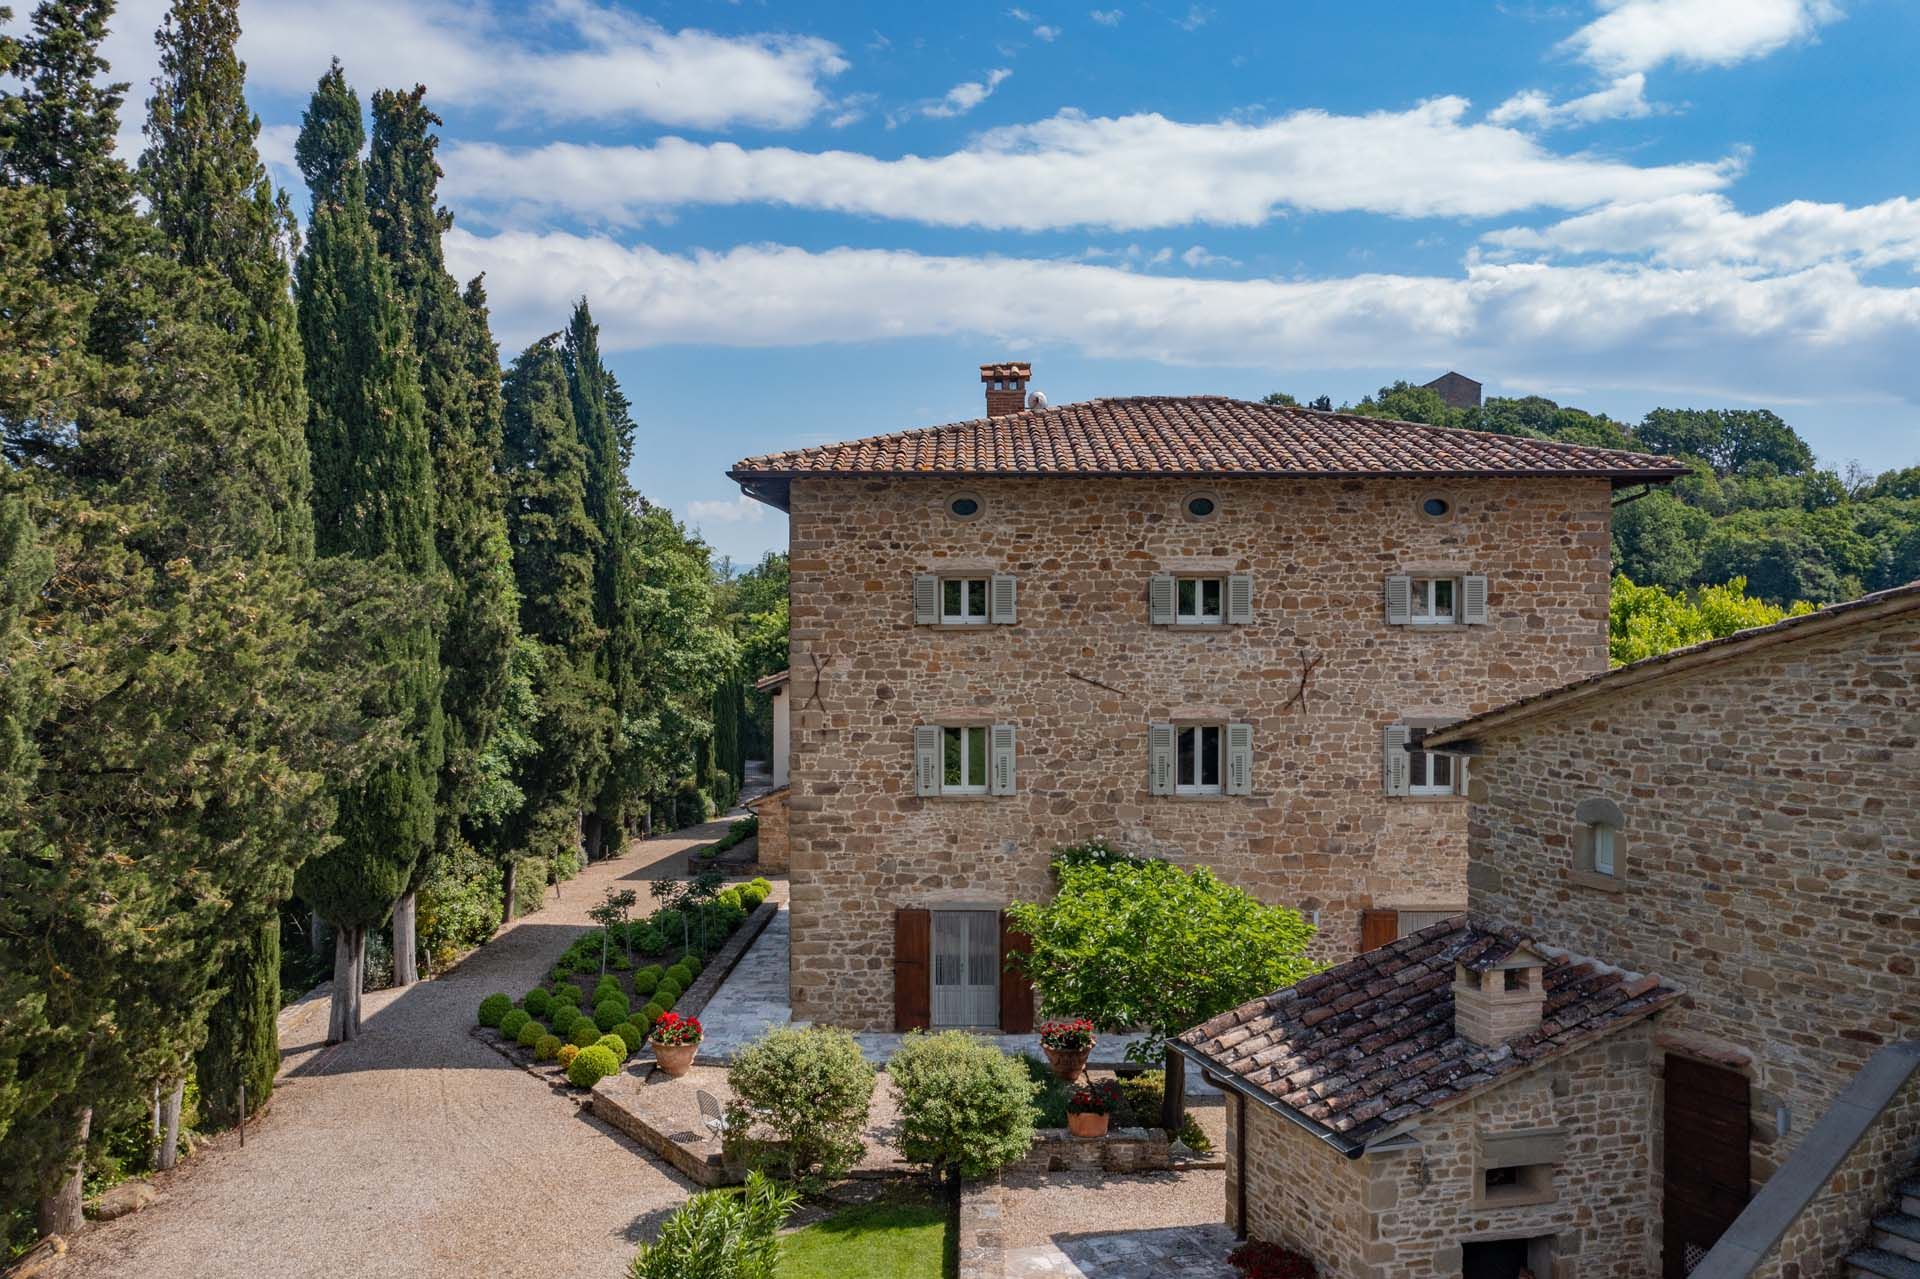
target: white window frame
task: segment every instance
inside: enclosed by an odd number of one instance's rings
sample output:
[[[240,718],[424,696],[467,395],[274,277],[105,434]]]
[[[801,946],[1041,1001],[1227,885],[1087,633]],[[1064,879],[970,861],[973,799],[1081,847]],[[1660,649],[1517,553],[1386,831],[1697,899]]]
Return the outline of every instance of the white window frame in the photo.
[[[1459,761],[1451,756],[1441,752],[1409,750],[1408,786],[1407,794],[1419,796],[1448,796],[1456,794],[1460,772]],[[1444,785],[1433,782],[1435,761],[1445,760],[1448,780]],[[1429,780],[1422,782],[1415,779],[1424,776]]]
[[[1227,582],[1224,576],[1199,575],[1195,576],[1174,575],[1175,619],[1176,626],[1224,625],[1226,617],[1227,595]],[[1213,585],[1217,593],[1217,612],[1210,616],[1199,610],[1203,607],[1205,586]],[[1196,611],[1190,613],[1183,610],[1181,599],[1182,587],[1188,584],[1194,585],[1194,604]]]
[[[1224,795],[1227,765],[1226,750],[1227,742],[1226,725],[1213,723],[1193,724],[1175,724],[1174,757],[1174,795]],[[1209,731],[1216,733],[1215,743],[1216,783],[1203,783],[1202,748],[1204,733]],[[1189,733],[1194,734],[1194,751],[1192,757],[1195,767],[1192,782],[1181,782],[1181,741]]]
[[[945,625],[987,625],[990,620],[990,601],[991,579],[987,577],[969,577],[956,576],[938,578],[940,596],[940,624]],[[947,587],[951,584],[960,586],[962,613],[950,614],[947,610]],[[968,612],[968,605],[976,602],[980,611],[976,615]]]
[[[944,795],[987,795],[992,768],[991,747],[991,728],[987,725],[941,725],[942,743],[940,785],[940,793]],[[959,734],[959,783],[953,784],[947,781],[945,744],[949,734]],[[972,755],[969,742],[976,736],[981,744],[981,775],[976,781],[970,777]]]
[[[1444,575],[1410,577],[1410,625],[1454,625],[1460,622],[1462,611],[1462,591],[1460,578]],[[1443,615],[1436,613],[1437,586],[1447,584],[1450,597],[1449,612]]]
[[[1616,828],[1608,822],[1594,822],[1589,824],[1589,835],[1591,855],[1591,873],[1612,879],[1616,876]]]

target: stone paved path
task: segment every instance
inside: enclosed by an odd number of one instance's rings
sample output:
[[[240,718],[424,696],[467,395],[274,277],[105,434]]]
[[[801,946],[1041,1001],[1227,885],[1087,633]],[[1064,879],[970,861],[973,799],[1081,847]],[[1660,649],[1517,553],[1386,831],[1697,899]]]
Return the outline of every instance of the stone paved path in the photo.
[[[444,978],[366,997],[364,1036],[328,1050],[323,1044],[328,1004],[323,998],[290,1008],[282,1017],[283,1073],[269,1112],[248,1135],[244,1150],[229,1134],[158,1182],[164,1198],[153,1209],[82,1232],[57,1274],[95,1279],[355,1279],[461,1279],[486,1273],[610,1279],[623,1273],[635,1247],[693,1188],[631,1143],[468,1034],[479,1000],[496,989],[516,996],[541,979],[554,957],[589,925],[584,912],[617,882],[648,896],[647,881],[681,873],[686,851],[723,833],[725,820],[636,844],[620,859],[590,866],[540,912],[516,922]]]
[[[1237,1279],[1237,1272],[1223,1260],[1236,1243],[1231,1230],[1224,1225],[1201,1225],[1071,1236],[1037,1246],[1007,1250],[1005,1270],[1006,1279],[1163,1279],[1167,1276],[1179,1276],[1183,1279]]]

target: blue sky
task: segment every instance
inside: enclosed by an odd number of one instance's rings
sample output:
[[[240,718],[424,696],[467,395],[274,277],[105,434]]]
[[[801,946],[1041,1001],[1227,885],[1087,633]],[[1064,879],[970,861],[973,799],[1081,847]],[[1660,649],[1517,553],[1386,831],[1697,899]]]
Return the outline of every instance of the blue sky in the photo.
[[[739,499],[722,472],[744,454],[978,416],[980,361],[1026,357],[1053,402],[1147,392],[1361,396],[1385,381],[1461,369],[1498,394],[1538,393],[1631,419],[1656,405],[1773,406],[1804,432],[1826,463],[1881,469],[1920,462],[1920,193],[1914,190],[1920,126],[1910,62],[1920,45],[1920,7],[1893,0],[1585,0],[1485,3],[944,4],[621,4],[598,0],[242,0],[243,51],[266,154],[285,181],[301,106],[331,54],[361,92],[422,81],[444,119],[444,194],[458,221],[448,249],[457,273],[486,272],[505,355],[562,323],[571,297],[588,294],[640,425],[633,479],[740,561],[786,541],[779,514]],[[117,76],[145,84],[163,0],[132,0],[110,47]]]

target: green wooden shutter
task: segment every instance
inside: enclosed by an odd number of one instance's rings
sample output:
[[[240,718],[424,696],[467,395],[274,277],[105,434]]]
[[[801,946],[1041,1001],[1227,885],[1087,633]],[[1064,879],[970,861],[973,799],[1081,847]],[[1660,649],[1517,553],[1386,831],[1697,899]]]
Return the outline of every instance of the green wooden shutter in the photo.
[[[1227,724],[1225,791],[1231,795],[1251,795],[1253,756],[1252,725],[1244,723]]]
[[[1155,795],[1172,795],[1175,788],[1175,730],[1172,724],[1150,724],[1148,737],[1149,755],[1149,793]]]
[[[1410,625],[1412,616],[1411,577],[1404,575],[1390,575],[1385,580],[1386,621],[1391,625]]]
[[[1410,728],[1402,723],[1385,728],[1383,736],[1383,785],[1385,794],[1399,796],[1409,794],[1411,760],[1406,749],[1410,740]]]
[[[915,623],[920,626],[938,624],[940,620],[940,582],[935,574],[919,574],[913,578],[913,599]]]
[[[1253,620],[1253,577],[1249,574],[1232,574],[1226,580],[1226,623],[1231,624],[1251,624]]]
[[[943,771],[943,730],[938,726],[921,725],[914,728],[915,759],[914,763],[915,793],[920,796],[936,796],[940,794]]]
[[[1008,724],[996,724],[991,727],[989,742],[989,783],[990,793],[998,795],[1009,795],[1015,792],[1015,726]]]
[[[1175,622],[1176,599],[1175,578],[1170,575],[1152,575],[1149,584],[1149,605],[1150,623],[1156,625],[1171,625]]]
[[[996,574],[990,579],[989,600],[989,623],[994,624],[1012,624],[1016,621],[1017,581],[1013,575]]]
[[[1471,625],[1484,625],[1488,623],[1488,578],[1483,575],[1469,575],[1461,578],[1462,622]]]

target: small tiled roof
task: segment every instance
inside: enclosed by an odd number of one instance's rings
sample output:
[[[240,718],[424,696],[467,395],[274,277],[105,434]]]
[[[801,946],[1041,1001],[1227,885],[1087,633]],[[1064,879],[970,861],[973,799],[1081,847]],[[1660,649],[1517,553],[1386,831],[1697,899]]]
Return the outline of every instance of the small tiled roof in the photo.
[[[1460,1100],[1513,1074],[1655,1012],[1681,994],[1654,976],[1639,976],[1553,951],[1512,930],[1483,928],[1455,916],[1214,1018],[1177,1038],[1190,1056],[1238,1087],[1262,1094],[1351,1154],[1370,1137],[1422,1113]],[[1476,970],[1492,966],[1524,947],[1544,957],[1545,1001],[1541,1028],[1499,1047],[1477,1046],[1454,1033],[1454,963]]]
[[[1209,396],[1102,399],[765,455],[739,461],[728,474],[739,482],[810,475],[878,476],[882,475],[1293,476],[1596,476],[1623,482],[1663,481],[1688,473],[1675,458]]]

